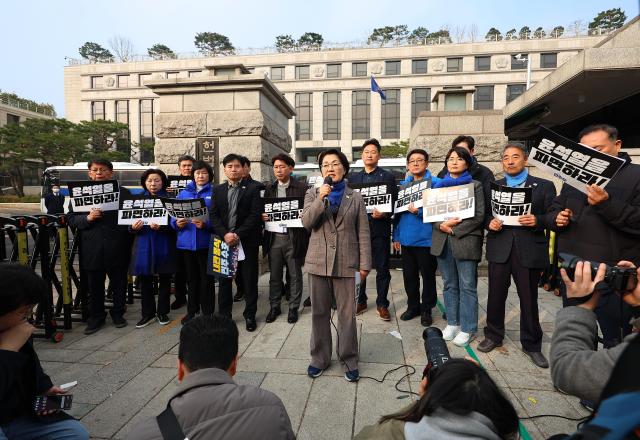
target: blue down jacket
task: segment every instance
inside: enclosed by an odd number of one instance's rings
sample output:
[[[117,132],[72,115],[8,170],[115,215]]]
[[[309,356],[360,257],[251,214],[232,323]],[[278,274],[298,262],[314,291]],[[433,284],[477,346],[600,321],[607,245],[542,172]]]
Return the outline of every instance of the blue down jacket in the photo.
[[[173,229],[177,231],[177,248],[183,250],[188,250],[193,251],[203,249],[208,249],[210,238],[212,231],[209,218],[208,217],[204,229],[197,229],[194,224],[189,223],[182,229],[178,229],[175,218],[170,218],[170,224]],[[208,183],[198,192],[194,180],[188,184],[186,188],[179,193],[177,199],[190,199],[203,198],[208,209],[211,214],[213,189],[212,185]]]

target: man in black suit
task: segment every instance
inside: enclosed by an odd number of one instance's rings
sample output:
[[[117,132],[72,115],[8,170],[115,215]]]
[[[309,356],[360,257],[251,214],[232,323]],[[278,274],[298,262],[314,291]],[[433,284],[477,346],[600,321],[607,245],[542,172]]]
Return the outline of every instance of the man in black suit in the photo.
[[[213,193],[213,206],[211,214],[211,223],[215,234],[223,238],[228,245],[235,246],[241,244],[246,258],[238,263],[239,273],[243,281],[245,304],[244,316],[247,330],[251,332],[257,328],[255,317],[257,308],[258,290],[258,252],[262,236],[260,184],[252,180],[243,179],[243,170],[240,156],[235,154],[229,154],[223,158],[224,171],[228,181],[215,187]],[[219,309],[221,314],[231,317],[233,300],[231,279],[221,279],[220,284]]]
[[[475,140],[472,136],[464,135],[459,135],[452,142],[452,147],[462,147],[468,150],[472,157],[473,163],[471,167],[468,170],[474,180],[481,182],[486,193],[489,188],[490,182],[495,181],[493,173],[488,167],[479,163],[474,155],[475,149]],[[447,165],[445,162],[443,169],[438,173],[437,177],[442,178],[447,174]]]
[[[505,303],[512,276],[515,282],[520,300],[520,336],[523,352],[529,356],[535,365],[542,368],[548,368],[548,362],[541,352],[542,331],[539,323],[537,299],[538,284],[541,272],[548,264],[548,241],[545,235],[545,214],[556,194],[555,188],[552,182],[529,175],[526,167],[528,154],[525,146],[518,143],[509,143],[503,148],[502,161],[505,178],[496,182],[501,185],[512,187],[532,187],[532,202],[531,213],[518,217],[519,226],[506,226],[491,214],[490,195],[487,195],[488,214],[486,216],[485,227],[488,231],[487,240],[486,257],[489,263],[489,293],[487,309],[487,325],[484,330],[485,339],[477,345],[481,352],[488,352],[502,345],[505,331],[504,326]]]

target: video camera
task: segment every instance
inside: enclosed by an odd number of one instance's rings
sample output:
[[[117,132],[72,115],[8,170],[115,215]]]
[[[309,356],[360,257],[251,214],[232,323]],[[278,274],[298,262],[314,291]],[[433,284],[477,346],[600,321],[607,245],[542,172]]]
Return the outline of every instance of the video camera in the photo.
[[[605,276],[603,281],[612,291],[624,293],[634,290],[637,285],[637,272],[635,268],[627,268],[616,266],[612,266],[606,265],[606,269]],[[591,268],[591,273],[592,279],[595,278],[600,263],[586,260],[574,255],[565,253],[559,253],[560,267],[565,269],[570,279],[574,279],[576,264],[580,261],[584,261],[590,264]]]
[[[434,371],[443,366],[446,362],[450,360],[450,354],[446,344],[443,338],[443,334],[441,330],[435,327],[427,327],[423,332],[423,337],[425,350],[428,361],[427,368],[425,368],[425,376],[428,371]]]

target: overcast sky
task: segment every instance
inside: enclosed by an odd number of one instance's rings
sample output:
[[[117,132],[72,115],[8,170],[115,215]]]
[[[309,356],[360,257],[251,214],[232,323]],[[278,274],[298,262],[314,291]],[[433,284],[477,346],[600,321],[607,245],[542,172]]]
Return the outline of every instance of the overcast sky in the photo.
[[[235,47],[242,48],[272,46],[276,35],[291,34],[296,38],[307,31],[321,33],[326,41],[337,42],[365,40],[373,28],[388,25],[407,24],[410,30],[421,25],[434,32],[444,25],[451,27],[477,25],[481,38],[493,26],[504,32],[512,28],[519,29],[523,26],[550,28],[556,25],[567,26],[575,20],[582,20],[585,25],[600,11],[621,6],[629,19],[638,15],[638,0],[539,0],[535,2],[486,0],[478,1],[389,0],[385,1],[337,0],[258,1],[228,0],[169,1],[161,0],[61,0],[25,0],[21,1],[3,1],[0,10],[1,23],[0,28],[0,89],[40,102],[48,102],[54,105],[59,116],[64,116],[63,68],[66,63],[65,57],[79,58],[78,48],[89,40],[108,48],[108,40],[117,34],[132,39],[137,53],[145,54],[148,47],[156,43],[164,43],[176,52],[192,52],[196,50],[193,43],[195,33],[205,31],[218,32],[229,37]]]

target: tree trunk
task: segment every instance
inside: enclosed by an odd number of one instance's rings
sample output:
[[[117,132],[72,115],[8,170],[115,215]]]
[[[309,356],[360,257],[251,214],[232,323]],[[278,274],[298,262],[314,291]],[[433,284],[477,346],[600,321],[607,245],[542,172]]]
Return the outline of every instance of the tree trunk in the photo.
[[[12,186],[14,190],[19,197],[24,197],[24,178],[21,169],[17,167],[10,171],[11,181]]]

